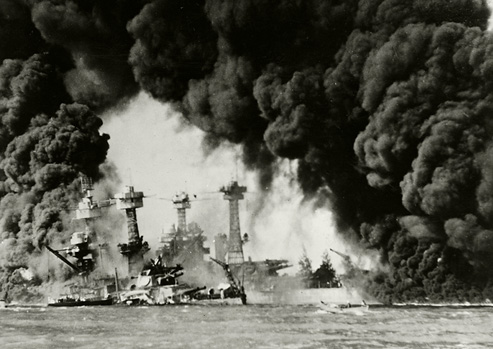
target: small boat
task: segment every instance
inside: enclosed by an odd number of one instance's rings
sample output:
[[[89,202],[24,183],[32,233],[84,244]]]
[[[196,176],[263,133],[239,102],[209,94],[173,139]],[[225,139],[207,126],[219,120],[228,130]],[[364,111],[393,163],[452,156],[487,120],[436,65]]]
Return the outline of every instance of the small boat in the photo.
[[[55,300],[50,300],[47,305],[50,307],[68,307],[91,306],[98,306],[113,305],[114,303],[113,298],[110,297],[102,299],[102,298],[78,299],[73,298],[69,297],[61,297]]]
[[[364,302],[363,300],[362,304],[349,304],[351,303],[343,304],[336,304],[328,303],[321,301],[320,308],[322,311],[330,313],[350,313],[357,314],[367,312],[369,309],[369,305]]]
[[[116,301],[115,294],[115,284],[109,283],[109,280],[103,280],[102,284],[93,283],[89,284],[85,282],[79,283],[75,282],[66,284],[64,285],[65,291],[55,297],[48,297],[47,307],[68,307],[113,305]]]

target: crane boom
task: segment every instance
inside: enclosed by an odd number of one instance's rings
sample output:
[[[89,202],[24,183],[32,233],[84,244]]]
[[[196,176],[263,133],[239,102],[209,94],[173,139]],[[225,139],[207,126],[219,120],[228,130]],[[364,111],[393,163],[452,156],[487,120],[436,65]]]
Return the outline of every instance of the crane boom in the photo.
[[[239,286],[239,282],[236,281],[228,264],[214,258],[210,257],[210,259],[220,265],[224,270],[228,279],[229,283],[233,289],[235,293],[236,294],[240,297],[243,304],[246,304],[246,295],[243,286]]]
[[[53,254],[69,266],[76,271],[80,273],[82,271],[57,251],[46,245],[46,248]]]

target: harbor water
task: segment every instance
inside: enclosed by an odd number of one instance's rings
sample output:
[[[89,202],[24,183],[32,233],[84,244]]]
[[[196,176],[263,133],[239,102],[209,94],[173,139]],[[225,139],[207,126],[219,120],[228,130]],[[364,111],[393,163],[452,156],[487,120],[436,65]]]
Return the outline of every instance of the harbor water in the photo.
[[[122,307],[118,306],[66,308],[34,307],[10,307],[0,310],[0,347],[20,349],[69,348],[116,348],[307,348],[493,348],[493,307],[372,307],[366,312],[343,313],[337,314],[324,312],[315,305],[258,305],[236,306],[212,305],[181,305],[177,306]]]

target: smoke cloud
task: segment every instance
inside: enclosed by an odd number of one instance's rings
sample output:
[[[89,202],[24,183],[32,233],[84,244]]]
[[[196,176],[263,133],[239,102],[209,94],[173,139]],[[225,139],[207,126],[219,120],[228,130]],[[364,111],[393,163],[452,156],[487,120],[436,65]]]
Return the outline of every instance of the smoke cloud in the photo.
[[[77,179],[81,172],[95,178],[101,177],[98,167],[105,159],[108,148],[108,136],[98,132],[102,122],[88,106],[76,102],[70,95],[64,81],[72,65],[70,53],[43,40],[32,19],[30,6],[25,2],[7,1],[2,3],[2,19],[5,23],[0,31],[2,39],[2,63],[0,67],[0,117],[1,121],[0,136],[0,247],[2,254],[0,269],[3,297],[18,297],[24,300],[35,292],[27,292],[25,286],[29,285],[34,291],[46,274],[24,281],[21,271],[30,268],[37,270],[36,262],[42,258],[43,248],[47,243],[65,241],[68,237],[69,220],[67,214],[78,198]]]
[[[205,131],[204,147],[209,151],[225,143],[239,145],[246,168],[259,171],[262,187],[268,187],[276,174],[277,157],[297,160],[297,179],[305,195],[327,195],[340,231],[358,235],[361,245],[381,252],[382,271],[371,272],[366,285],[380,300],[429,299],[478,300],[493,296],[493,274],[488,266],[493,262],[492,213],[492,126],[493,36],[486,30],[490,13],[486,1],[442,0],[281,1],[243,0],[235,1],[117,0],[26,0],[1,3],[0,54],[3,60],[0,69],[0,160],[2,241],[21,253],[8,259],[25,266],[30,255],[53,235],[62,234],[60,211],[75,195],[74,179],[80,171],[97,179],[107,151],[107,136],[98,133],[102,122],[95,114],[126,101],[142,89],[161,102],[170,102],[184,115],[184,121]]]
[[[252,168],[262,168],[267,184],[274,171],[272,155],[298,160],[298,179],[307,195],[327,187],[341,229],[359,232],[363,244],[382,251],[382,263],[390,266],[382,279],[379,274],[370,278],[369,286],[380,299],[419,298],[430,297],[481,298],[489,292],[491,275],[484,267],[491,257],[491,252],[480,252],[475,247],[480,239],[488,251],[488,203],[487,154],[490,136],[488,117],[491,111],[491,98],[489,50],[492,35],[485,31],[489,12],[485,2],[401,1],[320,2],[310,1],[299,4],[284,2],[241,1],[228,4],[217,1],[205,1],[204,13],[216,35],[211,35],[217,48],[206,58],[197,57],[200,66],[207,67],[203,77],[177,76],[187,80],[189,89],[181,92],[181,107],[187,119],[206,132],[209,147],[224,141],[241,144],[244,150],[243,160]],[[155,86],[163,77],[150,75],[138,77],[139,85],[160,100],[179,102],[177,97],[159,93]],[[150,50],[140,49],[131,60],[135,72],[147,60]],[[146,35],[131,24],[128,29],[141,46]],[[183,50],[196,42],[205,47],[204,38],[197,35],[192,43],[179,43]],[[461,293],[461,289],[470,289],[472,285],[486,294]],[[169,13],[164,11],[150,21],[165,21]],[[450,295],[446,280],[459,288]],[[474,236],[462,237],[471,226],[475,228]],[[209,64],[209,58],[216,60],[213,68]],[[162,50],[170,53],[168,43]],[[182,38],[187,39],[188,27]],[[249,156],[254,148],[256,157]]]

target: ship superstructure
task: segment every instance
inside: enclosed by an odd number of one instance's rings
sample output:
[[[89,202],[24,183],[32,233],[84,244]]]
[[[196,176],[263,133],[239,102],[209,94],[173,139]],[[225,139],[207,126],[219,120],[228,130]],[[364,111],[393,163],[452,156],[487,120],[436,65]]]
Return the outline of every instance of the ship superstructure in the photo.
[[[86,277],[95,267],[95,255],[97,252],[96,246],[97,236],[94,226],[96,220],[101,217],[101,207],[107,204],[93,200],[93,187],[92,180],[85,176],[81,176],[81,189],[84,195],[75,210],[76,216],[75,221],[79,221],[83,222],[83,230],[74,232],[71,236],[70,245],[61,249],[56,250],[47,245],[47,249],[81,275]]]
[[[77,265],[83,272],[87,273],[93,270],[95,265],[94,253],[96,252],[95,246],[90,244],[95,244],[97,241],[97,235],[94,227],[95,221],[102,216],[101,207],[108,204],[94,201],[93,196],[93,183],[91,179],[85,176],[81,176],[81,189],[85,194],[79,203],[77,209],[75,210],[76,216],[76,220],[84,221],[84,231],[74,232],[71,237],[70,243],[72,247],[66,250],[67,254],[77,259]]]
[[[207,239],[203,234],[203,230],[195,223],[187,224],[186,211],[191,208],[191,199],[187,193],[182,192],[173,196],[172,201],[173,205],[177,212],[177,226],[173,225],[169,231],[160,238],[161,245],[158,249],[156,253],[162,257],[163,261],[166,265],[178,264],[182,264],[187,270],[191,269],[204,262],[205,258],[210,252],[209,248],[204,247],[204,243]]]
[[[71,236],[70,241],[70,245],[58,250],[46,245],[46,247],[50,252],[76,272],[80,279],[66,286],[68,288],[68,292],[58,300],[49,302],[49,306],[71,306],[94,305],[108,305],[113,303],[111,296],[116,291],[116,284],[112,278],[104,278],[98,279],[90,278],[91,273],[96,267],[96,259],[99,253],[100,260],[102,261],[101,247],[105,247],[105,244],[99,244],[95,225],[96,220],[100,219],[102,215],[102,208],[112,204],[112,200],[95,201],[93,197],[93,184],[91,179],[85,176],[81,176],[81,189],[84,194],[75,211],[75,222],[83,222],[83,230],[75,231]]]

